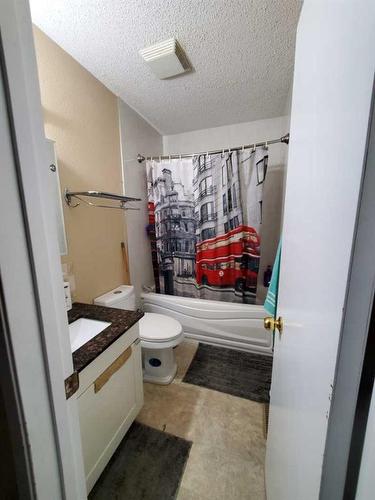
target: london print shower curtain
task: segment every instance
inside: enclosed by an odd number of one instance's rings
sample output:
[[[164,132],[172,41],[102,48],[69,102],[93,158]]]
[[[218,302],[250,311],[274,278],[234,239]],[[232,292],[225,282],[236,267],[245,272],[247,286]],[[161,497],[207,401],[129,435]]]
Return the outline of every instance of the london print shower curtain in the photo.
[[[149,222],[156,291],[166,294],[234,302],[255,303],[260,255],[260,232],[262,221],[262,206],[263,184],[266,177],[268,157],[267,148],[258,148],[254,151],[245,150],[213,155],[196,155],[192,159],[152,160],[146,162],[147,171]]]

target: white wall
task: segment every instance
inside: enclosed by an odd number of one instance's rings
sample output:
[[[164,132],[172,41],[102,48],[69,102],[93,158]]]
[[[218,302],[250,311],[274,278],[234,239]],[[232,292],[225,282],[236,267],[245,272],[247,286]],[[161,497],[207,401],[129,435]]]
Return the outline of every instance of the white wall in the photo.
[[[285,195],[286,185],[287,174],[288,156],[289,148],[285,147],[282,152],[281,163],[284,164],[283,186],[282,189],[282,201],[281,220],[283,220]],[[291,108],[293,88],[293,83],[292,83],[289,90],[285,104],[284,110],[284,114],[286,121],[285,126],[288,131],[290,131],[291,112]]]
[[[142,202],[133,204],[141,209],[137,211],[130,210],[126,212],[127,239],[130,273],[130,282],[134,285],[137,296],[137,305],[139,305],[139,295],[142,290],[142,284],[154,284],[150,245],[145,229],[148,223],[146,176],[145,163],[140,164],[136,160],[137,154],[149,155],[162,153],[162,136],[137,113],[120,99],[118,100],[122,156],[124,184],[124,194],[129,196],[142,198]]]
[[[164,155],[197,152],[238,146],[278,138],[285,134],[289,131],[290,115],[275,118],[193,131],[179,134],[163,136],[163,149]],[[259,276],[257,299],[257,303],[263,303],[267,290],[263,286],[263,272],[268,264],[273,264],[279,238],[282,216],[282,210],[284,194],[284,174],[288,147],[284,144],[269,145],[269,164],[263,200],[262,251]],[[290,99],[286,106],[286,112],[289,113]]]
[[[171,135],[167,135],[163,137],[163,150],[164,154],[180,153],[203,152],[208,150],[225,148],[239,146],[269,139],[278,138],[288,132],[288,127],[289,117],[283,116],[274,118],[205,129],[200,129],[189,132]],[[277,144],[270,146],[270,152],[272,152],[271,164],[278,165],[282,156],[284,145]]]

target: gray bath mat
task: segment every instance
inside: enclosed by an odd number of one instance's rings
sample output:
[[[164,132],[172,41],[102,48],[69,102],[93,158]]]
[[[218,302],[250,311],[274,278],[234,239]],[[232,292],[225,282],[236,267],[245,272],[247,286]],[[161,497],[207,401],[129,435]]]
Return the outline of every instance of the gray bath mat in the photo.
[[[183,439],[171,435],[136,422],[134,422],[105,469],[89,496],[89,500],[171,500],[175,499],[188,457],[192,443]]]
[[[183,382],[205,387],[229,394],[258,402],[269,402],[269,393],[271,381],[272,367],[272,357],[258,354],[254,354],[200,343],[197,351],[183,380]]]

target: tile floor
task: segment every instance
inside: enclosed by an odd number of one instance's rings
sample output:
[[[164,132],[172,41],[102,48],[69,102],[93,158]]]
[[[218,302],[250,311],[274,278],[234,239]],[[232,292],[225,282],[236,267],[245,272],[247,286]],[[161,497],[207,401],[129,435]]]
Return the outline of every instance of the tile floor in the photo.
[[[186,339],[175,351],[179,370],[173,383],[167,386],[144,383],[145,405],[136,419],[140,422],[192,441],[193,443],[178,495],[177,500],[265,500],[264,479],[265,441],[263,431],[263,404],[236,397],[201,387],[183,383],[182,379],[187,370],[199,343]]]

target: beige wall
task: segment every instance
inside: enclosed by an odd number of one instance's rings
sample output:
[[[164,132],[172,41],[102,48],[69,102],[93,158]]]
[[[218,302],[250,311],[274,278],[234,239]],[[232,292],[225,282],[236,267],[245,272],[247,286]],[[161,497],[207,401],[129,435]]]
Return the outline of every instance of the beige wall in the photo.
[[[35,42],[43,108],[44,112],[46,137],[55,141],[62,188],[68,187],[72,190],[98,190],[122,193],[122,183],[120,142],[117,98],[75,60],[38,29],[34,28]],[[124,213],[120,211],[87,207],[82,205],[72,210],[64,205],[64,213],[68,244],[68,254],[62,261],[68,264],[70,273],[74,275],[75,283],[74,300],[90,302],[97,296],[125,282],[121,250],[121,243],[124,239]]]

